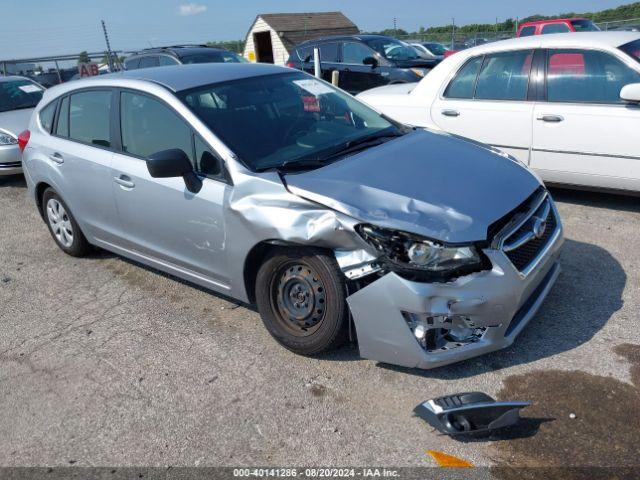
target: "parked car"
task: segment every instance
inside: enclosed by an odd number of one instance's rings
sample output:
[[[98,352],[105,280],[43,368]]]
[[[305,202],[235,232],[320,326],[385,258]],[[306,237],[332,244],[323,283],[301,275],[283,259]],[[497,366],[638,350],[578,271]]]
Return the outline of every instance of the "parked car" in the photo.
[[[417,51],[407,43],[386,36],[376,35],[355,35],[349,36],[325,37],[301,43],[292,52],[287,62],[288,67],[300,69],[310,73],[314,73],[314,48],[318,47],[320,51],[322,73],[324,80],[331,81],[332,71],[340,71],[339,86],[350,93],[355,94],[381,85],[414,82],[425,76],[428,71],[433,65],[432,61],[421,58]]]
[[[352,318],[362,356],[402,366],[431,368],[508,346],[533,316],[558,276],[562,227],[552,199],[536,177],[525,166],[476,143],[444,134],[411,129],[389,120],[342,91],[303,72],[266,64],[207,64],[133,71],[73,82],[49,90],[31,118],[29,143],[24,147],[24,164],[29,192],[59,247],[69,255],[80,256],[93,244],[244,302],[255,302],[267,329],[280,344],[297,353],[311,355],[334,347],[346,338]]]
[[[622,25],[612,26],[607,29],[607,31],[623,31],[636,32],[640,32],[640,24],[628,24],[626,25]]]
[[[22,172],[20,151],[19,147],[25,141],[25,137],[19,135],[29,126],[29,120],[34,109],[42,97],[44,90],[43,86],[25,77],[15,76],[0,76],[0,176],[18,174]],[[45,123],[47,119],[43,117]]]
[[[206,63],[246,63],[245,59],[234,53],[223,49],[208,47],[205,45],[178,45],[173,46],[145,49],[135,53],[126,58],[124,62],[124,66],[126,70],[130,70],[162,66],[167,66],[183,64]]]
[[[412,41],[411,40],[410,45],[416,49],[422,58],[432,61],[434,66],[441,62],[445,57],[445,53],[449,50],[445,46],[440,43],[434,42]]]
[[[74,76],[78,74],[78,67],[70,67],[68,68],[62,68],[58,70],[54,69],[49,69],[47,72],[35,73],[28,77],[44,87],[48,88],[61,83],[72,80]]]
[[[529,22],[522,23],[519,28],[517,34],[518,37],[573,32],[591,32],[600,31],[600,28],[590,20],[585,18],[565,18],[563,19],[552,19]]]
[[[600,32],[577,35],[564,34],[516,39],[486,45],[465,51],[446,60],[419,84],[375,89],[360,95],[360,99],[395,119],[408,124],[439,129],[492,145],[514,156],[537,172],[546,182],[640,192],[640,150],[636,141],[640,115],[640,34],[627,32]]]

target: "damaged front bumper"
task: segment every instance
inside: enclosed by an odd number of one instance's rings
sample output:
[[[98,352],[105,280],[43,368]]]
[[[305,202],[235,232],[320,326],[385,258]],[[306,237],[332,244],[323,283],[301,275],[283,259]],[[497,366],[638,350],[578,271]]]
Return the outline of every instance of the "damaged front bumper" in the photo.
[[[535,261],[535,268],[528,268],[525,273],[517,269],[502,249],[488,248],[483,251],[492,262],[492,269],[462,277],[450,283],[423,283],[407,280],[392,272],[386,274],[349,296],[347,300],[353,317],[361,356],[373,360],[406,367],[428,369],[464,360],[509,346],[538,310],[558,277],[560,270],[558,259],[563,241],[562,227],[559,223],[544,249]],[[447,327],[457,323],[459,331],[467,332],[466,338],[453,336],[430,345],[418,339],[420,332],[416,333],[416,324],[422,328]]]

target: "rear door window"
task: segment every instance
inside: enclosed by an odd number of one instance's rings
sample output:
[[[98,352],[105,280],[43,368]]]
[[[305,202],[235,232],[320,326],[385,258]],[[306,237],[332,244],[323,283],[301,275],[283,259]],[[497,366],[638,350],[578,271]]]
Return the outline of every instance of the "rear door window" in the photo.
[[[163,55],[159,56],[159,66],[168,66],[177,65],[178,63],[174,58],[166,55]]]
[[[444,94],[445,97],[455,99],[472,99],[474,95],[476,80],[483,61],[483,57],[477,57],[468,61],[462,68],[448,86]]]
[[[159,61],[158,56],[145,56],[140,59],[139,69],[140,68],[146,68],[155,67],[159,65]]]
[[[585,50],[549,50],[547,65],[547,100],[552,102],[589,103],[605,103],[609,104],[624,103],[620,98],[620,91],[627,84],[640,82],[640,74],[615,57],[605,52]]]
[[[334,63],[338,61],[338,43],[328,43],[320,45],[320,57],[322,62],[327,62]]]
[[[125,65],[124,65],[126,70],[131,70],[138,69],[139,67],[140,62],[140,58],[135,58],[131,59],[125,60]]]
[[[477,83],[475,98],[489,100],[526,100],[528,85],[533,56],[533,51],[527,50],[525,51],[506,52],[486,56]]]
[[[543,35],[546,34],[562,33],[571,32],[570,28],[566,24],[562,23],[557,23],[559,24],[552,24],[544,25],[541,32]]]
[[[110,147],[110,117],[112,92],[108,90],[99,90],[75,93],[70,96],[69,111],[69,138],[88,144],[103,147]]]

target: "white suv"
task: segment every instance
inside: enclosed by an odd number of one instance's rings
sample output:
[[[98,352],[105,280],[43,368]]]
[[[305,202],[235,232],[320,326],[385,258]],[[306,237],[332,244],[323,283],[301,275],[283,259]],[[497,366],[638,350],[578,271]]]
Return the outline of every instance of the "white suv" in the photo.
[[[440,129],[492,145],[514,156],[532,168],[547,182],[629,191],[640,191],[640,149],[636,138],[640,119],[640,34],[631,32],[591,33],[546,35],[497,42],[460,52],[444,61],[418,84],[384,87],[362,93],[359,98],[397,120],[413,125]]]

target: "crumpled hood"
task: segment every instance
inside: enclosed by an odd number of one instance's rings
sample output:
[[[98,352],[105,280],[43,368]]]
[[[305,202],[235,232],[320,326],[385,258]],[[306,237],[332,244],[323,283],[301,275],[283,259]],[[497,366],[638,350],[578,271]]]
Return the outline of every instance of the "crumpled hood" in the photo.
[[[515,208],[529,197],[540,185],[539,181],[523,166],[476,143],[443,133],[418,130],[319,169],[285,175],[284,179],[288,189],[295,194],[326,206],[364,222],[411,232],[444,242],[457,243],[486,240],[488,226]]]
[[[34,109],[32,107],[27,109],[21,109],[4,112],[0,112],[0,129],[10,133],[17,137],[20,133],[28,128],[31,115]]]

